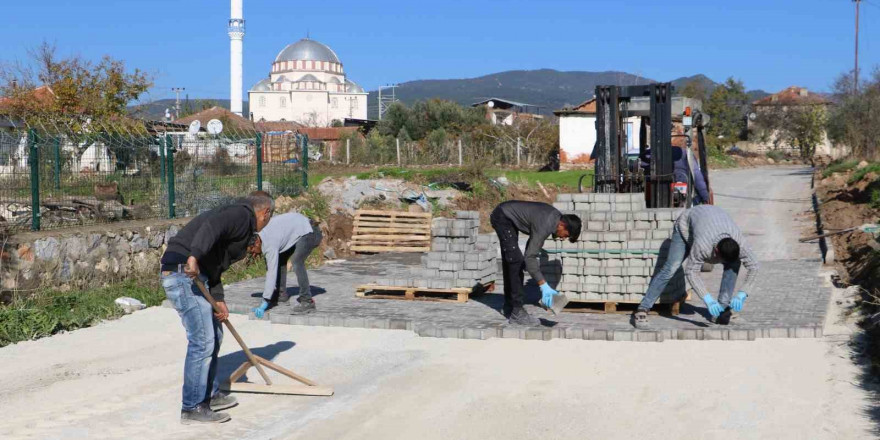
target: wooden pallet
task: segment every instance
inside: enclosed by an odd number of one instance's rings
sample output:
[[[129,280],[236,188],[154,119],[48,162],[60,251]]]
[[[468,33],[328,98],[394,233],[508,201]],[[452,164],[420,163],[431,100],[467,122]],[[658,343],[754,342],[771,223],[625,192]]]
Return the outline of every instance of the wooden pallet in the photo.
[[[571,300],[562,312],[583,313],[606,314],[631,314],[638,308],[638,303],[610,302],[575,300]],[[677,316],[680,312],[681,301],[672,303],[657,303],[648,314],[653,315],[670,315]]]
[[[355,214],[351,250],[358,253],[401,252],[430,252],[432,213],[417,213],[390,211],[366,210],[358,210]]]
[[[357,286],[355,296],[359,298],[408,300],[417,301],[452,302],[456,302],[460,303],[467,302],[471,294],[478,294],[494,290],[494,282],[482,285],[481,288],[465,288],[435,289],[415,287],[385,286],[370,284]]]

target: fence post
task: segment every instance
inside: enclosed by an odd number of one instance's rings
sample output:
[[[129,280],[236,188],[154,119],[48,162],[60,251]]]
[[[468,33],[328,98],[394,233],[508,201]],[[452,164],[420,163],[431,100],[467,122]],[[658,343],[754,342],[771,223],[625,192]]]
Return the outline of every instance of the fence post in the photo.
[[[397,164],[399,168],[401,166],[400,147],[400,142],[399,138],[396,138],[396,144]]]
[[[350,165],[350,139],[346,139],[346,165]]]
[[[37,144],[36,133],[35,129],[30,129],[27,134],[27,138],[29,149],[30,182],[31,186],[31,200],[32,220],[31,229],[35,231],[40,230],[40,208],[39,181],[39,152]]]
[[[301,138],[302,156],[302,183],[304,188],[308,190],[308,166],[309,162],[308,149],[308,136],[304,134]]]
[[[166,183],[166,157],[164,140],[156,139],[157,146],[159,151],[160,175],[160,184],[164,187]]]
[[[516,159],[517,167],[521,166],[520,165],[521,145],[521,139],[519,136],[517,139],[516,155]]]
[[[262,167],[263,161],[262,136],[262,133],[256,133],[256,168],[257,190],[262,191],[263,189],[263,171]]]
[[[55,155],[54,159],[54,187],[57,191],[60,189],[61,171],[61,163],[60,165],[61,157],[60,153],[61,145],[61,136],[56,137],[54,144],[54,150]]]
[[[458,160],[460,168],[463,164],[462,153],[462,142],[460,138],[458,140]]]
[[[165,144],[167,163],[166,169],[168,176],[167,175],[168,195],[168,214],[169,218],[175,218],[176,216],[175,206],[176,202],[175,185],[174,160],[173,155],[174,152],[172,139],[171,135],[166,134],[165,139]]]

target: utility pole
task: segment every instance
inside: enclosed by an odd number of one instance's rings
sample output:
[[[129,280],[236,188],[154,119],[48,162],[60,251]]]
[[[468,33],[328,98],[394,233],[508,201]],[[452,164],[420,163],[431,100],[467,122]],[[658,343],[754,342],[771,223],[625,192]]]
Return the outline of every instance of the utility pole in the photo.
[[[859,83],[859,72],[858,59],[859,37],[859,18],[860,4],[861,0],[853,0],[856,6],[855,23],[855,58],[854,81],[854,93],[858,93]]]
[[[391,85],[379,86],[378,91],[378,119],[382,120],[384,114],[390,105],[397,102],[395,91],[397,85],[393,84],[389,84]],[[391,88],[391,94],[390,99],[387,94],[383,97],[382,92],[383,89],[388,89]]]
[[[184,88],[172,88],[172,91],[176,93],[176,119],[180,119],[180,93],[186,89]]]

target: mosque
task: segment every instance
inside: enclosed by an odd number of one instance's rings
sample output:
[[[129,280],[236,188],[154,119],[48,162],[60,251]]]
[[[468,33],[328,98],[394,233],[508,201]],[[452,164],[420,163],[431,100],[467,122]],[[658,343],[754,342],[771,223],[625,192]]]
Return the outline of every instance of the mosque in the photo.
[[[304,38],[285,47],[277,56],[272,64],[269,76],[261,80],[248,91],[250,118],[255,121],[291,121],[314,127],[329,126],[335,119],[341,122],[347,119],[367,119],[367,93],[357,84],[346,77],[342,62],[331,48],[315,40]]]

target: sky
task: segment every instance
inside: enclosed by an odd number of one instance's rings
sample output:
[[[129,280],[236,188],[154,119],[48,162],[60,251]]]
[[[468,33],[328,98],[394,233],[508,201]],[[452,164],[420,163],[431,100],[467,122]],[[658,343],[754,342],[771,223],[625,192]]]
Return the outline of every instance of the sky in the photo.
[[[507,70],[552,68],[557,70],[624,71],[659,81],[702,73],[719,82],[730,76],[743,80],[747,88],[773,92],[795,84],[826,92],[837,76],[853,68],[855,6],[851,0],[704,0],[697,2],[675,0],[450,0],[426,2],[419,0],[355,0],[315,1],[243,0],[247,31],[244,41],[244,91],[267,75],[275,56],[287,45],[307,36],[330,46],[339,56],[350,79],[373,91],[377,86],[420,79],[469,78]],[[36,2],[1,0],[4,23],[0,28],[0,63],[27,59],[27,50],[45,41],[55,43],[61,55],[77,54],[93,60],[107,54],[153,75],[155,84],[146,100],[173,97],[171,87],[184,87],[190,98],[229,98],[229,40],[225,30],[230,10],[229,0],[43,0]],[[880,0],[861,0],[860,66],[864,76],[880,64]]]

